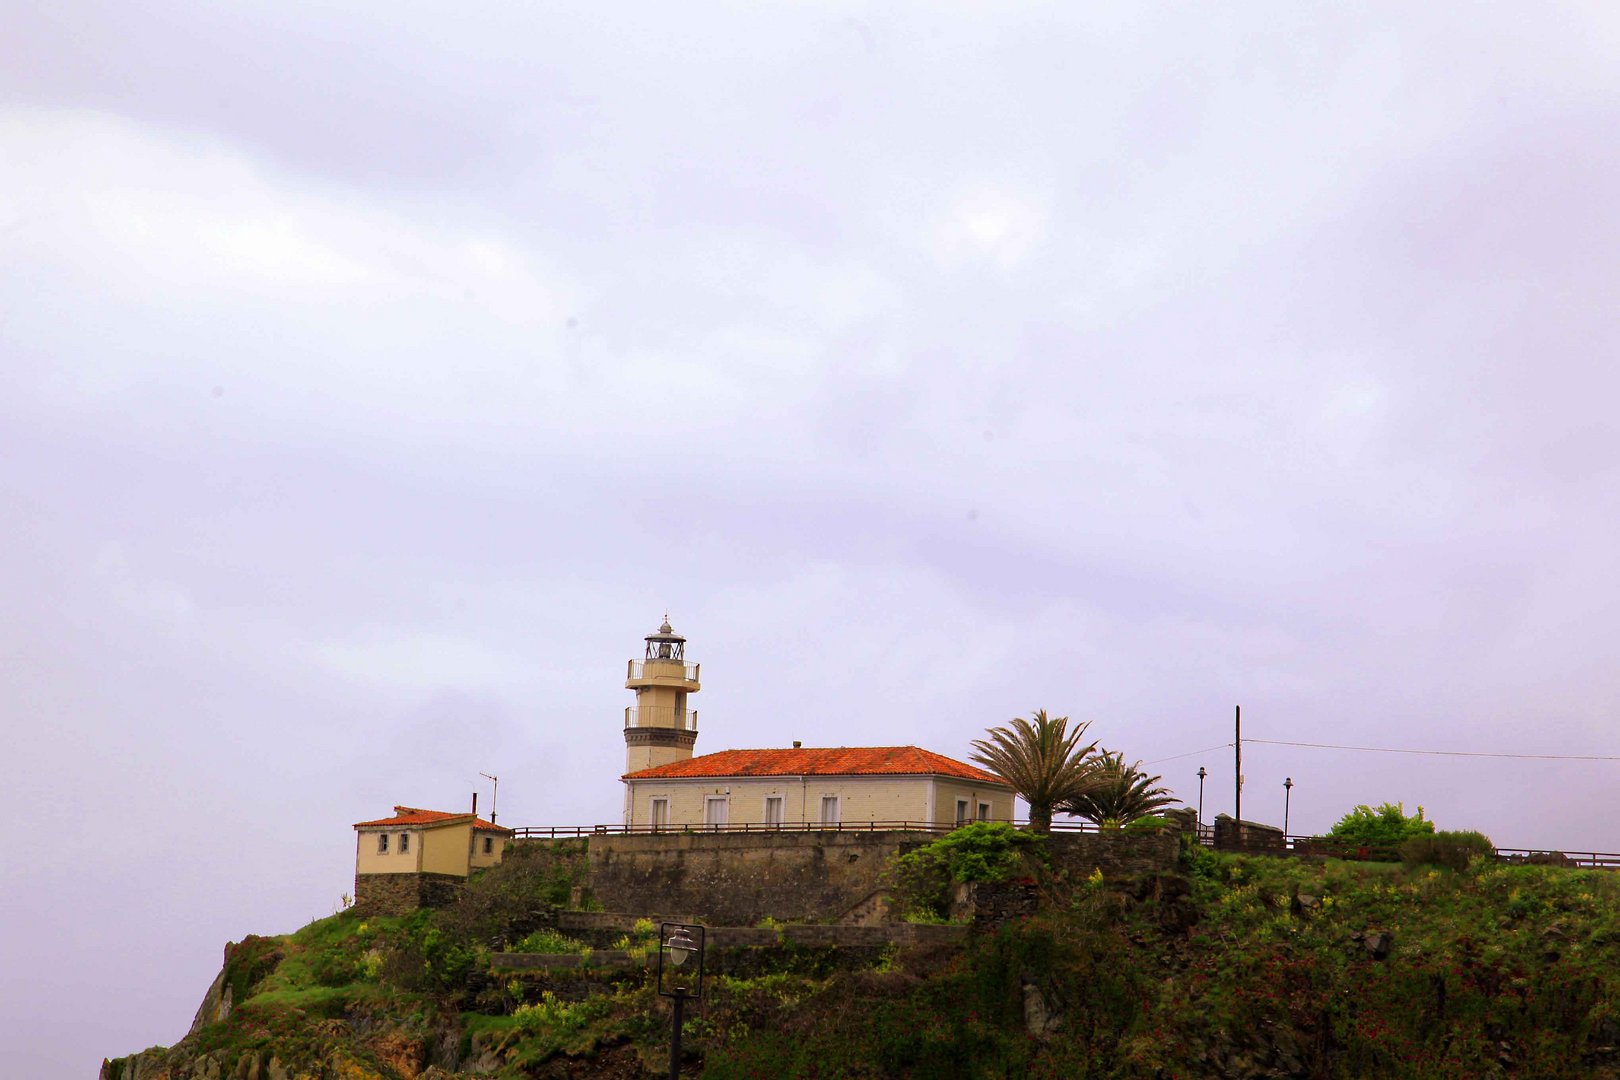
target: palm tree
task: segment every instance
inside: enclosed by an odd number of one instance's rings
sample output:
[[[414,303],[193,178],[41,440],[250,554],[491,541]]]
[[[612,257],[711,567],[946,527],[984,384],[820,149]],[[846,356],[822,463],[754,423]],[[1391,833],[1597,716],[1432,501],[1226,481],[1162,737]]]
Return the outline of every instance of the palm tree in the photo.
[[[974,741],[972,759],[1004,779],[1029,806],[1030,826],[1034,832],[1049,832],[1054,806],[1080,797],[1091,787],[1091,759],[1097,743],[1080,744],[1090,722],[1082,722],[1069,732],[1067,717],[1048,718],[1044,709],[1035,711],[1030,720],[1014,717],[1009,726],[989,728],[986,739]]]
[[[1122,754],[1102,750],[1095,759],[1094,770],[1095,782],[1089,790],[1059,802],[1056,808],[1065,813],[1084,818],[1106,828],[1118,828],[1179,802],[1167,789],[1157,786],[1162,776],[1147,776],[1139,761],[1129,766],[1124,763]]]

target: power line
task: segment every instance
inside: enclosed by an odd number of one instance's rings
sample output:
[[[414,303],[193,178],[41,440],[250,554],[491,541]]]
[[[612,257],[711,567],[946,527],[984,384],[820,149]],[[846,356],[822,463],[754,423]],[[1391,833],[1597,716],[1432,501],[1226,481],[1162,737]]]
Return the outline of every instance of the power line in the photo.
[[[1226,742],[1215,746],[1199,750],[1171,756],[1144,763],[1150,765],[1176,760],[1187,757],[1210,752],[1232,746],[1232,742]]]
[[[1606,755],[1576,755],[1481,752],[1372,747],[1262,739],[1250,738],[1248,742],[1284,746],[1369,752],[1420,755],[1535,760],[1609,761],[1620,761],[1620,756]]]

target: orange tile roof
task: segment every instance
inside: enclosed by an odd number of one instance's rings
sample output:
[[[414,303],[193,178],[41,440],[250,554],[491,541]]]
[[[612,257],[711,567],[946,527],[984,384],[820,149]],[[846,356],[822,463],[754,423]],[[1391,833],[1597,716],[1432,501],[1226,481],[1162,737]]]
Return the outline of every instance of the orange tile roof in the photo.
[[[687,778],[780,776],[938,775],[1007,787],[1005,781],[977,767],[913,746],[885,747],[762,749],[726,750],[625,774],[624,779]]]
[[[449,813],[396,805],[394,817],[356,823],[354,828],[388,826],[432,826],[470,821],[474,830],[510,833],[509,829],[496,825],[467,813]]]

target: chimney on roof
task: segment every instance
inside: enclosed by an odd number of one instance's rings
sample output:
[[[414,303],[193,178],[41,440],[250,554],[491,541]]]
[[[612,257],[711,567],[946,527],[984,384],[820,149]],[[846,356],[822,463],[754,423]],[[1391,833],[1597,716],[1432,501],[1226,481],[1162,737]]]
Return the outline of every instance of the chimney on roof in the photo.
[[[478,805],[478,794],[475,790],[472,794],[472,803],[471,812],[475,818],[478,811],[477,803]]]
[[[800,740],[793,740],[792,745],[793,749],[798,749],[802,747],[802,744]]]

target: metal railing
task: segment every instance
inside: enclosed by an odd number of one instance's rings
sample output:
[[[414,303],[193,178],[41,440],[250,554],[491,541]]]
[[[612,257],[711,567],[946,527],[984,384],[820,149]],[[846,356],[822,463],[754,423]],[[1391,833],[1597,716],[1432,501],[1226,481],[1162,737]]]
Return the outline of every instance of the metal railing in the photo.
[[[1559,865],[1584,869],[1620,870],[1620,853],[1613,853],[1497,848],[1494,855],[1498,862],[1518,864],[1527,863],[1540,863],[1546,865]]]
[[[1223,850],[1247,854],[1337,858],[1355,861],[1387,860],[1399,857],[1394,850],[1342,842],[1326,836],[1274,835],[1266,842],[1249,842],[1226,846]],[[1579,869],[1620,871],[1620,853],[1588,852],[1548,849],[1506,848],[1493,848],[1492,857],[1495,862],[1507,864],[1537,864]],[[1199,842],[1205,846],[1214,847],[1214,829],[1202,825],[1197,833]]]
[[[513,830],[516,839],[581,837],[596,835],[626,835],[708,833],[849,832],[897,831],[936,834],[949,833],[971,822],[949,823],[903,820],[812,822],[697,824],[661,824],[523,827]],[[1088,822],[1053,823],[1052,832],[1094,833],[1101,831],[1098,826]],[[1027,826],[1028,821],[1004,821],[1015,826]]]
[[[642,707],[632,706],[625,709],[625,728],[650,727],[660,727],[697,732],[697,710],[678,709],[666,706],[650,706]]]
[[[514,839],[550,839],[613,835],[668,835],[725,833],[748,834],[828,832],[842,833],[891,831],[938,835],[951,832],[972,822],[950,823],[906,820],[876,820],[870,821],[698,824],[554,826],[522,827],[513,830]],[[1620,853],[1561,851],[1548,849],[1494,848],[1494,860],[1500,863],[1556,865],[1570,868],[1620,871]],[[1305,857],[1331,857],[1355,860],[1371,858],[1374,853],[1365,848],[1333,843],[1329,838],[1312,836],[1285,836],[1281,846],[1254,844],[1226,849],[1237,853]],[[1081,821],[1054,821],[1051,826],[1052,833],[1099,833],[1105,831],[1093,823]],[[1214,847],[1214,830],[1202,824],[1194,835],[1201,845]],[[1029,821],[1001,819],[1001,823],[1027,829]]]
[[[656,659],[652,660],[629,660],[627,668],[627,680],[655,679],[666,678],[675,681],[699,683],[700,664],[668,659]]]
[[[513,830],[515,839],[579,837],[597,835],[648,835],[652,834],[749,833],[858,832],[895,831],[927,833],[943,833],[952,831],[956,826],[937,823],[909,821],[862,821],[829,823],[811,822],[698,824],[684,825],[604,825],[569,827],[528,827]]]

